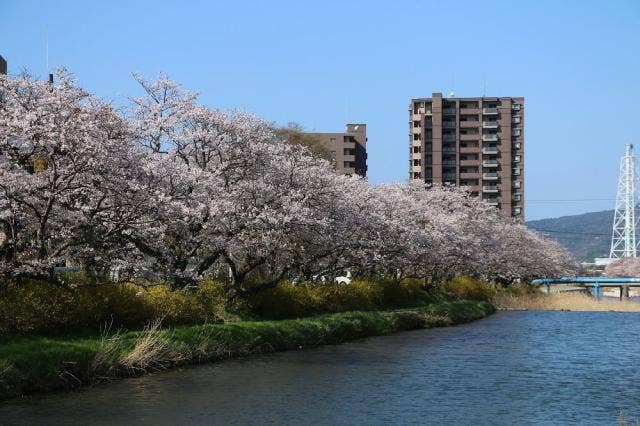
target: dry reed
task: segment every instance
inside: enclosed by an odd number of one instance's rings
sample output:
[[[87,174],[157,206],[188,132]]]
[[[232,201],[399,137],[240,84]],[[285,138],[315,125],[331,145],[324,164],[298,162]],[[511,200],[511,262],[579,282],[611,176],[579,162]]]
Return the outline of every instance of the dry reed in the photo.
[[[495,295],[492,301],[497,309],[508,310],[558,310],[581,311],[605,311],[628,312],[640,312],[640,303],[631,301],[624,301],[605,299],[597,299],[590,295],[582,293],[568,293],[558,293],[546,294],[538,293],[518,295],[513,295],[506,293],[499,293]]]
[[[162,370],[180,361],[181,355],[170,348],[160,328],[162,320],[156,320],[147,326],[137,339],[133,348],[119,359],[119,364],[128,370],[144,372],[151,370]]]

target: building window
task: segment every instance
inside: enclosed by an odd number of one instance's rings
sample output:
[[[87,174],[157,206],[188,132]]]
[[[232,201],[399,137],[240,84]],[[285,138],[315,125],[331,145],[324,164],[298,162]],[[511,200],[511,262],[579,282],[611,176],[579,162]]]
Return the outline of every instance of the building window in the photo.
[[[520,175],[521,173],[521,169],[519,168],[513,168],[512,171],[513,175]]]
[[[512,209],[512,215],[515,216],[520,215],[521,213],[521,208],[519,207],[517,207]]]
[[[517,180],[512,182],[512,187],[515,188],[521,188],[521,182]]]
[[[512,129],[512,136],[520,136],[521,134],[521,129]]]
[[[512,123],[515,124],[519,124],[521,122],[521,118],[517,116],[513,116],[512,119]]]

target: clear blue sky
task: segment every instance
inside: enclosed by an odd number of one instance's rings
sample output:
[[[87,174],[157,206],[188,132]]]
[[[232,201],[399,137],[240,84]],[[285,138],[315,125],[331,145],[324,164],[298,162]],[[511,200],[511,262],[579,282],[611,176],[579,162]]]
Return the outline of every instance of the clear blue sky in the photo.
[[[161,71],[201,94],[202,103],[221,108],[242,108],[279,123],[294,121],[316,131],[340,131],[346,122],[366,122],[369,127],[369,180],[374,183],[405,180],[407,173],[407,109],[410,98],[455,89],[457,96],[480,96],[485,79],[487,96],[526,96],[526,196],[527,220],[612,208],[616,187],[618,160],[627,142],[635,142],[640,152],[640,132],[634,124],[640,122],[640,1],[389,1],[86,1],[54,1],[0,0],[0,53],[8,60],[10,74],[26,69],[40,76],[46,76],[45,38],[48,34],[50,68],[64,63],[89,91],[117,101],[137,91],[129,74],[134,70],[151,77]],[[549,202],[541,200],[578,200],[590,201]]]

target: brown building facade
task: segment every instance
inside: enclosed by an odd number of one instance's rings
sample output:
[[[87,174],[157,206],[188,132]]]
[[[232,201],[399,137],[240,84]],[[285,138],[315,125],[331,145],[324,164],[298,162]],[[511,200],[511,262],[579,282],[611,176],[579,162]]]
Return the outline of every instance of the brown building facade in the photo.
[[[512,97],[443,98],[441,93],[433,93],[432,98],[413,98],[409,110],[410,142],[409,165],[410,179],[430,183],[449,184],[468,187],[473,194],[498,207],[503,215],[524,219],[524,97]]]
[[[351,175],[356,174],[366,178],[367,166],[367,158],[366,147],[367,141],[366,124],[347,124],[344,133],[307,133],[317,138],[319,143],[330,153],[331,162],[339,173]]]

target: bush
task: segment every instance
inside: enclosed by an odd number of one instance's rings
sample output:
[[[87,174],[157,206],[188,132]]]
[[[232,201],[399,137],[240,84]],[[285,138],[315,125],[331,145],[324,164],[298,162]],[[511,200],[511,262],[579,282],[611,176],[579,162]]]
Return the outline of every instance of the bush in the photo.
[[[462,299],[488,301],[495,295],[496,291],[492,285],[484,281],[476,280],[466,277],[456,277],[443,285],[443,290],[452,297],[458,299]]]
[[[520,296],[537,293],[541,292],[537,287],[529,284],[521,283],[515,283],[507,286],[500,290],[503,292],[515,296]]]
[[[23,280],[0,284],[0,333],[22,334],[29,333],[60,333],[75,329],[96,329],[107,326],[116,327],[140,327],[158,318],[163,318],[163,324],[193,324],[211,322],[220,322],[222,318],[224,295],[223,285],[218,282],[205,282],[194,291],[171,291],[168,286],[158,285],[147,288],[133,283],[111,284],[94,287],[84,287],[72,288],[53,285],[42,281]]]
[[[0,283],[0,334],[58,334],[85,329],[94,333],[101,328],[139,328],[161,318],[163,325],[198,324],[235,320],[239,319],[225,310],[226,290],[224,283],[216,281],[204,281],[194,289],[172,290],[166,285],[145,286],[129,283],[94,286],[83,285],[81,279],[73,281],[77,287],[57,286],[47,282],[26,280],[18,282]],[[275,287],[238,302],[235,308],[250,317],[274,319],[298,318],[318,314],[351,311],[363,311],[387,308],[418,306],[435,300],[435,296],[424,291],[420,282],[416,280],[406,280],[399,282],[392,280],[353,281],[350,285],[309,283],[295,284],[285,281]],[[487,300],[483,292],[461,280],[454,280],[446,286],[456,298]]]
[[[260,317],[274,319],[295,318],[329,312],[341,312],[353,310],[370,310],[389,307],[415,306],[429,301],[430,297],[417,282],[400,282],[389,280],[354,281],[349,285],[344,285],[332,283],[326,284],[309,283],[295,284],[284,282],[273,288],[259,293],[246,301],[246,309]]]

